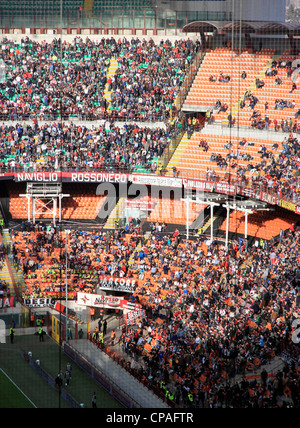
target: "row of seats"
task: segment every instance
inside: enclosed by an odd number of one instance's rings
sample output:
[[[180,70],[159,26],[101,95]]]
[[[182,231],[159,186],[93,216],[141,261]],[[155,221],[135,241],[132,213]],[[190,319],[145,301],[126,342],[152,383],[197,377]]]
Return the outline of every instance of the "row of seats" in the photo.
[[[189,220],[190,225],[199,215],[203,211],[205,207],[201,204],[189,203],[189,212],[187,212],[187,205],[185,201],[178,200],[164,199],[151,199],[155,204],[154,208],[148,217],[147,221],[157,223],[168,223],[180,225],[186,225],[188,216]]]
[[[228,105],[237,102],[240,97],[247,89],[255,79],[261,70],[271,59],[269,52],[259,52],[251,55],[246,49],[239,54],[228,49],[217,48],[217,49],[207,52],[195,78],[194,82],[186,99],[185,103],[189,105],[202,105],[214,107],[217,100]],[[218,81],[221,72],[225,76],[230,75],[230,81],[226,83]],[[209,79],[211,75],[216,77],[217,81],[211,82]],[[241,79],[241,75],[244,70],[247,75],[245,79]],[[221,120],[229,112],[221,114],[218,116]]]
[[[281,231],[284,231],[288,229],[292,223],[298,222],[298,216],[292,213],[281,212],[277,209],[276,212],[267,212],[259,211],[248,215],[247,232],[248,236],[256,237],[265,240],[271,240],[271,239],[279,236]],[[245,214],[240,211],[231,211],[229,218],[229,232],[244,235],[245,233]],[[220,230],[226,231],[227,219],[221,224]]]
[[[288,120],[294,117],[296,110],[291,108],[275,109],[275,99],[282,99],[290,102],[299,100],[299,88],[290,93],[292,86],[292,81],[290,76],[288,76],[286,68],[277,68],[277,76],[266,77],[265,72],[272,64],[273,59],[287,62],[295,60],[288,49],[281,57],[275,56],[275,50],[262,51],[254,54],[244,51],[240,54],[224,49],[218,48],[208,52],[205,57],[187,97],[185,103],[189,105],[201,105],[213,108],[218,100],[223,104],[227,104],[228,108],[226,112],[222,112],[214,111],[214,118],[222,121],[227,118],[231,106],[233,109],[233,117],[237,117],[237,110],[239,124],[245,126],[250,126],[251,122],[250,119],[252,112],[246,100],[246,105],[243,109],[238,108],[243,97],[246,91],[249,91],[259,100],[254,109],[259,111],[264,119],[266,114],[270,119],[270,127],[273,128],[275,118],[279,124],[281,120]],[[230,76],[230,80],[226,83],[217,81],[213,82],[209,81],[209,77],[213,75],[218,79],[221,71],[224,76]],[[265,84],[262,88],[256,88],[255,81],[258,78],[263,80]],[[280,85],[275,84],[275,79],[278,77],[282,80]],[[247,76],[243,80],[240,76],[244,70]],[[269,108],[265,111],[265,102],[269,103]]]
[[[62,208],[62,218],[65,220],[80,220],[78,219],[87,220],[92,220],[96,219],[103,203],[103,198],[99,197],[93,197],[81,196],[79,197],[72,197],[66,202]],[[13,219],[26,219],[28,215],[27,199],[13,195],[10,199],[9,209]],[[38,218],[43,219],[49,219],[53,217],[53,214],[49,210],[51,207],[50,205],[48,210],[44,207],[46,201],[41,199],[36,199],[36,210],[39,210]]]
[[[105,197],[101,197],[93,194],[93,190],[85,189],[81,195],[79,191],[70,197],[62,199],[62,218],[65,220],[94,220],[101,215],[100,211],[105,201]],[[157,223],[155,222],[182,225],[187,223],[187,207],[186,202],[177,198],[171,199],[147,196],[139,199],[139,202],[143,202],[152,203],[152,210],[149,210],[147,221]],[[27,199],[19,197],[19,194],[16,189],[10,190],[10,199],[9,208],[13,219],[26,219],[28,215]],[[198,216],[204,210],[205,206],[191,202],[189,205],[189,211],[188,216],[190,225]],[[40,212],[38,218],[44,219],[48,219],[52,218],[52,214],[42,206],[45,201],[37,199],[36,205]]]
[[[232,144],[231,150],[236,154],[238,150],[240,155],[249,155],[253,158],[249,161],[240,158],[236,160],[237,166],[247,168],[248,164],[258,165],[262,160],[260,150],[263,145],[267,150],[277,155],[282,148],[279,142],[278,150],[272,149],[274,142],[263,138],[248,138],[246,142],[254,145],[246,145],[242,146],[239,144],[243,137],[220,135],[209,134],[204,132],[195,132],[192,136],[187,146],[178,161],[177,168],[182,176],[190,176],[196,178],[203,179],[207,178],[207,169],[214,171],[220,176],[225,176],[229,170],[229,166],[225,169],[220,169],[216,162],[211,160],[211,154],[221,155],[224,159],[230,151],[224,147],[230,140]],[[199,145],[201,140],[205,140],[210,148],[205,152]],[[230,170],[234,177],[236,174],[237,168]],[[250,178],[250,171],[245,171],[245,177]],[[232,164],[229,160],[228,165]]]
[[[97,218],[105,200],[105,197],[97,196],[93,188],[85,189],[81,194],[79,188],[74,195],[74,190],[70,189],[70,198],[62,198],[62,218],[65,220],[93,220]],[[18,188],[13,183],[9,189],[9,209],[13,219],[28,219],[28,203],[26,198],[21,198]],[[42,207],[45,202],[41,199],[37,199],[36,206],[40,210],[39,218],[44,219],[52,218],[53,215],[47,209]],[[65,193],[68,193],[68,188],[66,185]],[[24,194],[25,190],[21,193]]]
[[[53,0],[49,1],[45,0],[34,0],[36,1],[28,0],[11,0],[7,1],[1,1],[1,8],[2,12],[9,11],[18,11],[19,14],[29,10],[32,14],[32,6],[35,10],[38,9],[42,9],[51,12],[55,11],[60,12],[61,4],[60,0]],[[64,0],[62,4],[63,6],[63,10],[73,8],[71,9],[77,9],[84,6],[84,0],[74,0],[72,1]]]

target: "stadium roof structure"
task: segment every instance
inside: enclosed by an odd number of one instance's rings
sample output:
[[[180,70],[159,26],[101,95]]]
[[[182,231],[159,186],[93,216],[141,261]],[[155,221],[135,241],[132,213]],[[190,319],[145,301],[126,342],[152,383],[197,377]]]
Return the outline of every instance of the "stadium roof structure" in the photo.
[[[228,244],[229,222],[229,214],[230,210],[240,211],[244,212],[245,218],[245,231],[244,236],[246,240],[248,236],[248,215],[253,213],[255,211],[272,211],[275,209],[265,202],[249,199],[247,200],[230,202],[228,201],[226,204],[227,213],[226,232],[226,248]]]
[[[36,219],[38,218],[46,212],[52,216],[54,226],[56,225],[57,203],[58,201],[59,217],[60,222],[62,218],[62,199],[70,196],[70,194],[62,194],[62,184],[60,183],[51,184],[43,183],[27,183],[27,189],[26,194],[20,194],[19,196],[23,198],[27,198],[27,204],[28,222],[36,223]]]
[[[231,210],[239,211],[244,212],[245,218],[245,231],[244,236],[246,240],[248,236],[248,215],[253,213],[255,211],[272,211],[275,209],[268,204],[268,203],[256,200],[251,199],[241,200],[229,200],[228,195],[206,192],[204,192],[201,198],[198,194],[195,200],[189,198],[189,193],[186,198],[181,200],[187,203],[187,222],[186,226],[187,236],[187,241],[189,234],[189,225],[188,210],[189,202],[195,202],[199,204],[205,204],[210,206],[210,230],[211,232],[210,237],[211,243],[213,240],[214,208],[218,206],[223,206],[227,210],[226,233],[225,246],[228,247],[229,227],[229,214]],[[197,219],[192,223],[192,228],[198,227]]]
[[[246,199],[248,200],[235,201],[231,203],[228,203],[230,209],[238,210],[242,211],[246,210],[265,211],[269,211],[274,209],[268,205],[270,204],[261,201],[250,199]]]
[[[187,32],[185,33],[194,32],[204,33],[206,32],[229,33],[233,31],[240,31],[247,34],[268,35],[285,35],[287,34],[293,36],[300,35],[300,23],[276,22],[254,21],[236,21],[232,22],[220,21],[195,21],[188,24],[183,27],[182,32]]]

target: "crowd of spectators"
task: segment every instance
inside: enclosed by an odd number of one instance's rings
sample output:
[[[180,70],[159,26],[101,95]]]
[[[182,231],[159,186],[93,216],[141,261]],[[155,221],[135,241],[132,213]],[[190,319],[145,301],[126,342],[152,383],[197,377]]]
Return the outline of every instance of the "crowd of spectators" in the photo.
[[[149,380],[159,386],[163,381],[177,405],[203,406],[204,402],[210,406],[261,407],[299,406],[299,374],[297,370],[299,362],[299,350],[291,338],[293,320],[299,317],[299,286],[300,272],[297,265],[300,234],[292,228],[281,241],[274,245],[264,242],[247,249],[244,243],[230,245],[227,251],[223,246],[208,241],[208,245],[195,241],[186,246],[181,242],[180,235],[175,237],[153,235],[144,245],[144,254],[139,254],[144,263],[137,263],[135,268],[142,280],[135,294],[136,300],[146,305],[148,318],[137,330],[124,333],[121,339],[124,348],[132,357],[141,372]],[[280,356],[283,350],[291,352],[293,362],[284,372],[268,373],[265,379],[246,380],[248,374],[253,374],[253,366],[261,367],[271,361],[274,356]],[[151,344],[152,349],[145,354],[144,350],[145,344]],[[141,362],[146,365],[140,369]],[[237,383],[238,378],[244,381]]]
[[[157,119],[164,121],[170,118],[174,101],[187,72],[199,48],[199,43],[189,40],[175,41],[174,45],[168,40],[162,41],[156,45],[153,40],[147,41],[133,40],[124,44],[118,60],[118,68],[115,74],[112,78],[111,87],[113,91],[112,98],[111,109],[118,110],[118,116],[122,116],[129,119],[136,117],[146,118],[151,121]]]
[[[156,386],[163,393],[168,392],[168,396],[175,406],[196,407],[299,407],[299,349],[292,339],[292,322],[300,316],[299,301],[300,271],[298,266],[299,258],[300,230],[291,226],[275,245],[265,241],[258,241],[252,246],[246,246],[244,241],[231,242],[229,247],[199,238],[184,243],[178,229],[173,233],[153,228],[150,235],[144,235],[131,228],[129,234],[120,228],[112,232],[87,232],[72,230],[69,236],[68,260],[70,273],[76,273],[76,280],[69,280],[70,291],[96,292],[97,275],[104,274],[117,277],[135,278],[137,287],[130,301],[142,304],[146,311],[146,317],[138,318],[136,325],[123,330],[118,342],[113,344],[113,350],[117,353],[122,350],[120,357],[127,354],[131,363],[131,370],[148,385]],[[45,262],[49,275],[44,284],[37,282],[37,288],[30,291],[37,297],[53,291],[55,278],[59,285],[59,269],[65,268],[65,236],[52,227],[48,229],[43,224],[35,226],[34,236],[28,230],[14,233],[14,251],[19,257],[26,277],[37,272]],[[268,364],[284,355],[289,363],[274,372]],[[55,259],[52,253],[55,248],[61,248],[61,259]],[[25,240],[26,256],[19,253],[19,244]],[[52,257],[50,265],[46,264],[46,256]],[[254,373],[258,375],[248,380]],[[61,286],[65,287],[64,279]]]
[[[285,199],[295,203],[299,202],[300,192],[300,184],[298,175],[299,157],[299,140],[291,132],[288,137],[285,137],[280,145],[274,141],[272,148],[268,150],[265,146],[261,146],[259,152],[261,160],[259,164],[253,165],[251,170],[252,176],[252,185],[259,187],[275,195],[280,199]],[[245,171],[241,168],[240,176],[242,177]]]
[[[21,170],[30,171],[52,171],[60,169],[67,171],[92,170],[112,168],[116,170],[132,170],[137,167],[141,167],[150,172],[156,171],[159,159],[160,159],[169,143],[174,131],[170,128],[166,129],[158,127],[141,127],[136,124],[125,124],[119,127],[104,120],[102,125],[87,128],[87,126],[70,123],[63,124],[55,123],[40,125],[31,125],[26,123],[14,125],[3,124],[0,128],[0,168],[2,172]]]
[[[137,240],[137,234],[134,230],[130,235],[126,234],[124,229],[118,229],[114,232],[106,231],[99,231],[87,232],[79,230],[71,230],[68,236],[53,225],[47,226],[42,223],[34,225],[26,223],[22,225],[21,230],[12,230],[13,253],[18,259],[23,272],[27,288],[24,292],[24,296],[45,297],[49,293],[65,291],[65,281],[61,281],[60,270],[65,270],[66,256],[68,261],[70,279],[68,288],[70,293],[79,291],[94,292],[98,283],[99,275],[120,276],[131,276],[130,268],[128,264],[129,258],[136,246]],[[68,241],[68,247],[65,246]]]
[[[76,114],[81,119],[94,119],[103,116],[106,106],[103,94],[109,61],[116,44],[115,39],[110,39],[94,42],[88,39],[84,43],[81,38],[75,38],[72,43],[64,41],[61,46],[61,39],[55,39],[50,43],[45,41],[39,42],[31,40],[27,36],[20,44],[8,39],[3,40],[0,49],[0,54],[6,65],[6,81],[0,85],[0,107],[2,120],[21,120],[38,118],[48,120],[54,120],[61,116],[65,119]]]
[[[264,103],[263,110],[264,108],[265,115],[258,109],[256,107],[259,102],[259,91],[257,96],[250,91],[246,91],[243,98],[240,103],[240,109],[247,107],[246,102],[249,102],[248,108],[253,109],[254,110],[250,118],[251,127],[262,130],[268,130],[271,123],[275,131],[281,130],[288,133],[290,132],[299,133],[300,129],[299,125],[296,119],[298,118],[298,109],[296,113],[293,112],[296,106],[296,100],[287,95],[292,93],[297,89],[297,85],[291,79],[293,69],[291,60],[286,61],[282,60],[273,60],[272,63],[265,73],[266,79],[273,79],[275,85],[279,86],[283,84],[289,85],[291,81],[292,86],[290,91],[286,91],[287,99],[281,98],[271,97],[274,101],[274,105],[273,109],[283,111],[284,109],[288,109],[292,117],[288,119],[272,114],[272,121],[268,115],[268,111],[271,107],[272,102],[268,98]],[[256,81],[256,87],[258,90],[265,86],[265,81],[257,78]],[[286,74],[286,79],[284,75],[284,70]],[[280,95],[282,96],[282,91]]]
[[[175,127],[162,128],[158,127],[149,128],[132,124],[126,124],[120,127],[114,125],[104,120],[103,124],[89,128],[85,126],[71,123],[67,124],[54,123],[41,125],[24,123],[15,125],[3,124],[0,128],[0,164],[1,172],[19,171],[54,171],[60,169],[67,171],[91,170],[137,170],[141,167],[146,171],[157,172],[159,162],[174,135]],[[236,172],[238,181],[243,181],[247,184],[250,175],[251,184],[262,187],[266,186],[269,191],[280,197],[286,197],[293,202],[297,202],[299,198],[299,179],[297,172],[299,161],[299,141],[296,135],[291,132],[281,143],[274,142],[272,148],[261,147],[258,151],[260,158],[259,163],[247,150],[247,145],[243,146],[243,151],[238,147],[226,147],[227,151],[224,155],[213,151],[209,141],[201,140],[198,146],[205,152],[211,151],[210,160],[222,170]],[[216,170],[214,179],[218,179],[218,174]],[[240,160],[248,162],[242,164]]]
[[[30,288],[24,291],[24,296],[44,296],[66,285],[58,282],[67,257],[70,271],[70,291],[95,292],[99,275],[123,276],[136,279],[138,284],[131,301],[143,304],[147,314],[132,328],[123,330],[119,344],[132,359],[132,369],[146,382],[166,391],[174,404],[181,407],[281,407],[286,406],[299,407],[299,350],[292,340],[292,322],[300,316],[298,296],[300,283],[299,257],[300,231],[292,229],[275,244],[267,243],[246,247],[245,243],[231,242],[228,248],[214,242],[197,239],[184,244],[178,230],[173,235],[164,227],[164,235],[154,228],[148,236],[136,232],[132,227],[111,232],[86,232],[73,230],[68,238],[69,252],[65,251],[66,237],[54,227],[47,228],[41,224],[33,230],[13,231],[13,255],[19,259],[26,280],[30,279]],[[169,142],[170,132],[157,128],[141,128],[135,125],[114,126],[109,119],[99,126],[89,129],[82,125],[55,123],[60,112],[65,119],[74,114],[81,119],[108,118],[144,118],[165,120],[169,118],[175,97],[199,45],[191,41],[170,42],[164,41],[157,45],[152,41],[104,39],[98,42],[78,38],[71,43],[55,41],[39,43],[26,39],[19,45],[4,39],[0,51],[7,67],[7,83],[0,85],[0,107],[2,118],[22,121],[25,117],[35,119],[37,115],[55,122],[45,125],[2,125],[0,129],[0,168],[36,170],[55,170],[59,165],[70,169],[142,166],[149,170],[155,170],[154,158],[162,156]],[[251,166],[253,185],[260,185],[297,203],[300,188],[297,176],[299,141],[292,134],[283,141],[279,154],[261,148],[261,164]],[[284,350],[289,356],[289,362],[284,369],[274,373],[263,371],[258,379],[247,380],[247,374],[281,356]],[[118,70],[109,84],[113,94],[109,109],[103,94],[109,60],[113,55],[118,61]],[[225,159],[216,154],[215,160],[221,169],[234,160],[230,147]],[[253,111],[259,99],[248,93],[244,99]],[[246,171],[237,165],[237,175],[244,179]],[[45,267],[44,282],[38,272]],[[219,112],[229,107],[218,103]],[[208,142],[204,142],[201,148],[209,150]]]
[[[189,40],[177,41],[173,44],[168,40],[155,44],[152,40],[148,41],[136,39],[130,40],[109,38],[93,41],[87,38],[84,42],[80,36],[69,42],[56,39],[50,42],[36,42],[27,37],[19,43],[6,39],[2,40],[0,55],[6,65],[6,80],[0,84],[0,120],[44,119],[53,121],[60,117],[66,120],[76,116],[81,120],[107,119],[146,120],[166,120],[170,115],[174,101],[187,71],[199,48],[199,43]],[[103,93],[107,82],[107,73],[111,58],[118,60],[118,69],[109,83],[109,88],[112,92],[111,100],[107,100]]]
[[[219,175],[220,171],[232,172],[231,179],[232,183],[236,183],[241,186],[247,186],[265,191],[279,199],[285,199],[294,203],[298,203],[300,198],[300,186],[298,169],[299,167],[299,152],[300,148],[299,141],[295,133],[291,132],[288,135],[283,137],[282,142],[276,141],[271,145],[260,144],[253,142],[249,138],[241,137],[238,143],[233,143],[228,140],[223,146],[224,151],[218,153],[214,147],[214,143],[201,139],[199,143],[199,148],[203,148],[203,152],[209,152],[210,165],[208,169],[211,173],[204,176],[207,180],[217,181],[224,178]],[[247,147],[251,147],[251,151],[247,151]],[[253,147],[256,147],[256,152],[253,151]]]

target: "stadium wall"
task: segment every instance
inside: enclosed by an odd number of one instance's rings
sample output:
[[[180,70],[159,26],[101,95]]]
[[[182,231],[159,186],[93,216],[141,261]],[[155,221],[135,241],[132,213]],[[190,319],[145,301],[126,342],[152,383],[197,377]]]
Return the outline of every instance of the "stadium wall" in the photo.
[[[95,184],[99,186],[97,189],[97,195],[102,196],[101,192],[108,189],[114,189],[120,197],[126,197],[129,195],[135,195],[139,188],[142,195],[158,194],[159,190],[166,189],[180,189],[183,195],[188,191],[193,190],[197,192],[212,192],[232,196],[238,195],[244,197],[265,202],[272,205],[281,207],[300,215],[300,206],[298,202],[292,198],[288,198],[268,188],[261,188],[261,186],[256,186],[243,184],[232,181],[209,181],[201,179],[196,175],[192,175],[180,178],[175,178],[168,176],[145,174],[94,173],[83,172],[67,173],[49,173],[45,172],[27,173],[15,173],[1,174],[0,178],[0,182],[8,184],[11,179],[18,183],[25,183],[29,181],[53,183],[62,182],[62,183]],[[111,187],[105,188],[106,183]],[[138,200],[139,196],[132,198]]]
[[[194,1],[186,0],[180,1],[170,1],[164,3],[164,8],[179,12],[194,12],[197,17],[196,19],[203,20],[207,19],[208,20],[232,20],[230,19],[238,20],[240,19],[250,21],[277,21],[281,22],[285,21],[286,0],[266,0],[262,2],[261,0],[209,0],[205,1],[201,0]]]

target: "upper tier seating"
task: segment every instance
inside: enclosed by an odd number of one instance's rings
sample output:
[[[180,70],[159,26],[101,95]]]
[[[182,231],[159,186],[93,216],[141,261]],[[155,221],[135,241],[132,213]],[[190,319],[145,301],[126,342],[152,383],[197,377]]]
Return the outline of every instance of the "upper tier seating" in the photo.
[[[295,113],[300,109],[299,100],[300,89],[299,85],[292,92],[292,82],[291,75],[294,71],[293,67],[290,68],[286,65],[292,64],[295,59],[300,58],[291,55],[289,50],[280,56],[273,56],[274,64],[269,67],[269,72],[271,71],[274,75],[263,75],[264,86],[258,89],[255,85],[252,89],[252,93],[259,100],[255,106],[255,110],[260,112],[263,123],[262,127],[264,127],[265,121],[264,122],[265,116],[269,116],[269,128],[274,129],[277,121],[277,129],[285,125],[281,122],[293,120],[293,126],[295,123]],[[248,108],[249,104],[246,100],[246,104],[245,108],[239,110],[239,124],[243,126],[253,126],[251,118],[253,111]],[[281,106],[275,107],[276,100],[283,100],[286,104]],[[296,106],[292,106],[294,102]],[[282,82],[278,84],[279,80]]]
[[[266,174],[264,168],[261,164],[264,160],[267,165],[272,161],[266,157],[262,158],[261,147],[264,146],[268,152],[272,153],[276,158],[282,150],[281,142],[276,149],[273,147],[275,142],[263,138],[245,138],[246,144],[240,145],[244,137],[209,134],[204,131],[202,132],[195,132],[192,136],[187,147],[186,147],[177,164],[177,170],[180,171],[181,176],[188,176],[200,179],[209,179],[213,177],[210,173],[208,176],[208,169],[216,175],[222,178],[226,177],[230,171],[233,177],[244,176],[248,178]],[[214,160],[212,160],[212,155],[218,155],[227,161],[227,167],[222,167]],[[208,146],[208,150],[204,151],[200,145],[202,140],[207,142]],[[252,168],[248,167],[250,165],[256,166],[261,165],[255,173]],[[238,157],[230,159],[226,157],[230,154],[238,155]],[[230,141],[232,145],[230,149],[226,148]],[[242,168],[244,173],[237,174]]]
[[[245,50],[241,52],[233,52],[228,48],[216,48],[215,50],[207,52],[188,95],[185,101],[186,105],[200,105],[213,108],[218,100],[222,103],[228,105],[227,112],[215,112],[215,118],[222,119],[229,114],[230,105],[235,104],[246,90],[255,80],[257,76],[270,60],[274,51],[266,50],[252,54]],[[219,82],[220,72],[225,76],[231,76],[228,82]],[[245,79],[240,78],[244,70],[247,75]],[[215,76],[216,81],[210,81],[210,76]]]

